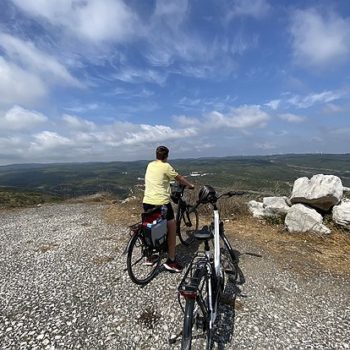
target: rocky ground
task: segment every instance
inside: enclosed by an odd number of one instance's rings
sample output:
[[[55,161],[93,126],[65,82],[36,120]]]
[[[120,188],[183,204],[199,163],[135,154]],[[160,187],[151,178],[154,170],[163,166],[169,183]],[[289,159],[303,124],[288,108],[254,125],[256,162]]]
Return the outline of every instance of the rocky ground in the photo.
[[[173,345],[168,344],[169,336],[180,331],[182,324],[182,313],[177,301],[177,286],[182,276],[161,271],[153,281],[143,288],[134,285],[127,276],[125,258],[122,254],[128,239],[127,226],[107,223],[104,217],[106,204],[79,204],[45,205],[41,207],[0,211],[0,240],[1,244],[0,267],[0,349],[180,349],[180,341]],[[350,286],[348,277],[338,277],[321,269],[309,274],[299,273],[292,268],[294,264],[293,256],[282,263],[258,245],[254,245],[249,241],[236,237],[231,240],[240,255],[240,266],[246,282],[238,287],[236,300],[227,294],[220,309],[220,321],[215,347],[221,349],[348,349],[350,336]],[[178,253],[187,264],[195,248],[190,249],[179,246]]]

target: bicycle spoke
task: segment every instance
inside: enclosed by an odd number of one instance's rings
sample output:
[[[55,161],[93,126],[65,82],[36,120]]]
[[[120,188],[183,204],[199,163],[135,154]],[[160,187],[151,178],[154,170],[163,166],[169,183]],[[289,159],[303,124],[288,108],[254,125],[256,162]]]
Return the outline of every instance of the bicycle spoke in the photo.
[[[130,277],[134,283],[139,284],[145,284],[149,282],[153,277],[155,273],[156,269],[160,263],[160,258],[159,254],[155,255],[152,251],[148,249],[144,242],[139,233],[137,233],[131,240],[128,252],[127,261],[128,272]]]

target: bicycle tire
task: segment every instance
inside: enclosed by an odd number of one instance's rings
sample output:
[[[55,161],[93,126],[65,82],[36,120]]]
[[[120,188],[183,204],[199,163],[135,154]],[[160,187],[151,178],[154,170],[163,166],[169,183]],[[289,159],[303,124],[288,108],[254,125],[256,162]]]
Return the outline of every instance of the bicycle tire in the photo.
[[[225,244],[221,248],[221,260],[222,260],[221,264],[224,270],[228,275],[231,282],[236,282],[238,277],[238,261],[235,255],[232,247],[226,236],[223,233],[221,237],[222,239],[221,241]]]
[[[192,206],[188,205],[185,210],[181,211],[177,225],[177,232],[180,240],[182,244],[186,246],[190,245],[195,240],[194,236],[194,232],[198,230],[199,222],[199,218],[197,210]]]
[[[136,284],[140,285],[144,285],[150,282],[154,276],[158,267],[160,263],[160,256],[158,252],[158,257],[152,266],[145,265],[145,259],[152,255],[152,251],[146,245],[140,231],[132,236],[130,240],[128,245],[127,260],[127,269],[130,279]],[[137,260],[134,263],[134,258]]]
[[[210,350],[212,342],[212,333],[209,329],[209,318],[208,320],[209,315],[205,315],[202,309],[199,304],[197,299],[190,299],[186,299],[184,314],[184,319],[182,336],[181,349],[186,350],[205,349]],[[194,276],[200,276],[201,280],[200,285],[204,283],[201,288],[206,290],[206,294],[204,299],[208,299],[208,281],[206,275],[201,268],[196,270]],[[202,328],[198,334],[193,335],[195,326],[198,331],[198,321],[201,316]],[[208,300],[203,300],[207,306],[208,304]]]

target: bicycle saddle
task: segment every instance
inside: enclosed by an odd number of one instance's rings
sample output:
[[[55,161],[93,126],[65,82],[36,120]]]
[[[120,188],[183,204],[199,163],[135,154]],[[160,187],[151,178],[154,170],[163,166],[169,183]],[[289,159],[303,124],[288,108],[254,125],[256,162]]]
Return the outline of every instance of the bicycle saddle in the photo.
[[[206,240],[213,239],[213,234],[209,229],[207,225],[204,225],[202,229],[197,231],[194,233],[194,237],[198,240]]]

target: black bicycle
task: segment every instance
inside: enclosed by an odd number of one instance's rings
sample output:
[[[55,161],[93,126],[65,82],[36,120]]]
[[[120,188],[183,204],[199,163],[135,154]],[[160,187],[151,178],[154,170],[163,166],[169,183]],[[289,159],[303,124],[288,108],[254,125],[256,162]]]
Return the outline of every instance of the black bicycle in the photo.
[[[142,221],[130,226],[130,233],[131,237],[125,251],[127,255],[127,270],[130,277],[133,282],[140,285],[144,285],[150,282],[155,275],[160,264],[167,251],[167,227],[165,218],[166,216],[166,206],[159,206],[142,214]],[[177,204],[176,219],[176,231],[182,243],[188,246],[194,239],[193,234],[198,228],[198,214],[196,208],[186,203],[183,197],[186,186],[181,185],[175,186],[173,184],[171,198]]]
[[[139,285],[145,285],[154,277],[163,257],[167,251],[167,221],[165,220],[166,214],[166,206],[159,206],[142,214],[142,221],[130,226],[130,233],[131,237],[126,248],[125,253],[127,253],[127,269],[129,276],[133,282]]]
[[[204,203],[208,203],[212,205],[213,209],[213,223],[194,233],[194,237],[199,240],[204,242],[205,250],[197,253],[190,264],[178,288],[179,294],[179,302],[184,312],[184,317],[181,349],[211,349],[213,343],[214,325],[218,312],[218,306],[225,284],[225,274],[228,275],[231,282],[235,282],[238,275],[238,260],[235,255],[232,247],[225,235],[223,222],[220,220],[217,202],[222,196],[230,197],[236,195],[242,195],[244,192],[235,192],[233,191],[218,195],[214,189],[210,186],[204,186],[199,193],[199,198],[197,205]],[[183,308],[180,296],[185,297],[185,307]],[[213,242],[213,248],[210,247],[209,242]]]
[[[171,184],[171,199],[177,206],[175,220],[176,218],[176,232],[182,244],[186,245],[190,245],[194,240],[194,233],[198,230],[199,222],[199,218],[197,210],[195,206],[188,204],[184,198],[184,191],[187,186],[177,183]]]

